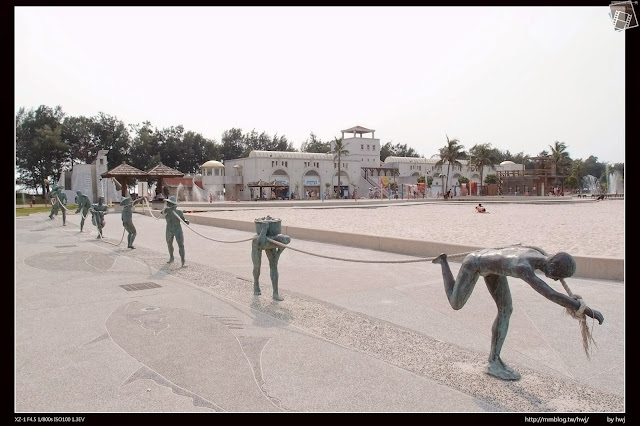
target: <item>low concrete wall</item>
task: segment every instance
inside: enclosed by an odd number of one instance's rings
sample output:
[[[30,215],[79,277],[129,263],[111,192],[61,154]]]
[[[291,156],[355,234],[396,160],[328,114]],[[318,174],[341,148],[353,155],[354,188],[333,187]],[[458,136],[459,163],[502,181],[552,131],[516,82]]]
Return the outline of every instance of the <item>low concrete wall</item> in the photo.
[[[468,246],[429,241],[416,240],[339,232],[304,228],[282,225],[282,233],[287,235],[294,239],[313,241],[388,252],[418,257],[434,257],[442,253],[447,253],[452,262],[460,262],[463,257],[455,257],[456,254],[461,254],[487,247]],[[601,279],[620,281],[624,281],[624,259],[574,256],[576,263],[575,278]],[[251,222],[209,217],[196,214],[184,214],[191,223],[250,232],[255,233],[255,224]]]
[[[574,256],[576,263],[576,273],[574,276],[579,277],[611,280],[624,281],[624,259],[614,258],[600,258],[592,257]]]

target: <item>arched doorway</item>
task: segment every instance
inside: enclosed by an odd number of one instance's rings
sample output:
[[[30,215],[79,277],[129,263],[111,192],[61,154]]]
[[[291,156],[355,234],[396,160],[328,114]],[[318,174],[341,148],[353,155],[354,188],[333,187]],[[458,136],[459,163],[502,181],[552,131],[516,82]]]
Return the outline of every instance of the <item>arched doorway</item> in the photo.
[[[290,181],[288,174],[282,169],[278,169],[272,173],[271,177],[271,181],[283,186],[280,186],[273,188],[274,193],[272,198],[281,199],[283,200],[291,198]]]
[[[340,187],[338,185],[339,182],[337,172],[333,175],[333,190],[335,195],[339,198],[349,198],[349,185],[348,187],[349,179],[348,174],[343,170],[341,170]]]
[[[469,184],[469,191],[470,195],[479,195],[481,190],[481,178],[479,174],[475,173],[471,176]]]
[[[461,186],[458,180],[458,178],[462,175],[459,173],[453,173],[451,178],[449,182],[449,188],[447,188],[452,190],[452,195],[457,197],[461,195],[462,191]]]
[[[313,170],[308,170],[303,176],[303,187],[301,195],[303,199],[320,199],[321,180],[319,175],[317,171]]]

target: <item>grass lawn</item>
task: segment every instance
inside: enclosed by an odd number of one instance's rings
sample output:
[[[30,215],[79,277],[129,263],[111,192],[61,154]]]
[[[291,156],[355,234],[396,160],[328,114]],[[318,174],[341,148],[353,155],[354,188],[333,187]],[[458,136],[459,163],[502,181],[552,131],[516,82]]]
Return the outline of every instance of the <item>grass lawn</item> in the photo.
[[[28,206],[24,207],[16,207],[16,217],[25,216],[35,213],[40,213],[44,212],[48,213],[52,210],[50,205],[36,205],[33,207]],[[72,212],[70,213],[74,213],[77,207],[76,203],[71,205],[67,205],[66,207],[68,211],[67,213]]]

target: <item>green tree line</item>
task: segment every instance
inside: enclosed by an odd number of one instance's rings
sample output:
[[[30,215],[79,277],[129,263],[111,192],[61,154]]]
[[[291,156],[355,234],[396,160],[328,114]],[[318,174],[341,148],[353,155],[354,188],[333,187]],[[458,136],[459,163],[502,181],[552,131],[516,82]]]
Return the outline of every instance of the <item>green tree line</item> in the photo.
[[[512,161],[518,164],[524,164],[525,169],[543,169],[549,161],[556,165],[556,176],[561,176],[561,183],[565,189],[581,189],[584,176],[590,175],[599,180],[603,186],[603,191],[608,189],[604,187],[607,180],[607,172],[619,171],[624,180],[624,163],[615,163],[611,165],[599,162],[597,157],[589,156],[586,160],[580,159],[572,159],[565,142],[556,141],[534,156],[522,153],[514,155],[508,151],[502,151],[496,148],[492,147],[491,143],[484,143],[476,144],[467,151],[457,138],[450,139],[446,136],[447,142],[439,151],[439,159],[435,165],[443,168],[446,164],[447,188],[449,184],[450,170],[461,169],[462,165],[461,160],[466,160],[481,172],[481,183],[497,183],[497,175],[493,174],[483,177],[484,166],[495,169],[495,165],[505,161]]]
[[[94,117],[70,116],[64,113],[61,106],[51,107],[43,105],[29,110],[21,107],[16,114],[15,126],[16,168],[20,184],[43,195],[49,191],[49,182],[57,181],[64,170],[70,170],[76,164],[90,164],[94,162],[99,150],[108,150],[107,159],[109,165],[117,166],[125,162],[141,170],[147,170],[161,162],[186,174],[198,173],[200,165],[209,160],[223,161],[247,156],[251,150],[280,151],[298,151],[286,136],[270,135],[264,132],[259,133],[254,129],[248,132],[235,128],[224,131],[220,141],[208,138],[199,133],[187,130],[181,125],[158,129],[148,121],[138,124],[126,124],[116,117],[101,112]],[[602,181],[606,180],[606,164],[591,156],[585,160],[570,158],[565,142],[556,142],[535,156],[521,153],[515,155],[492,147],[490,143],[477,144],[467,151],[457,138],[451,140],[447,137],[447,142],[439,151],[439,165],[456,168],[461,166],[460,160],[469,160],[476,166],[486,165],[491,167],[505,160],[524,163],[526,168],[537,168],[536,157],[551,157],[556,164],[559,173],[568,176],[565,183],[578,185],[584,175],[592,175]],[[312,131],[309,137],[301,143],[300,152],[331,153],[338,157],[341,151],[347,152],[348,146],[342,146],[342,138],[333,138],[341,150],[332,152],[330,141],[323,142]],[[381,162],[390,156],[407,157],[422,157],[410,146],[389,141],[382,145],[380,151]],[[610,171],[619,170],[624,176],[624,163],[617,163],[609,167]]]

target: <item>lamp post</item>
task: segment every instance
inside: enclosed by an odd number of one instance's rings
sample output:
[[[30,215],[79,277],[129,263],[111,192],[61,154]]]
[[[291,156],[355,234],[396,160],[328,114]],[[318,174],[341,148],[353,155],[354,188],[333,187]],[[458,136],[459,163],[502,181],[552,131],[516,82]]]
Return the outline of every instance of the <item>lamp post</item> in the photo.
[[[440,174],[441,180],[442,194],[444,199],[445,192],[446,194],[445,188],[446,190],[445,185],[446,175],[444,174]]]
[[[396,193],[395,195],[397,195],[397,191],[396,176],[396,171],[394,168],[393,172],[394,184],[394,186]]]

